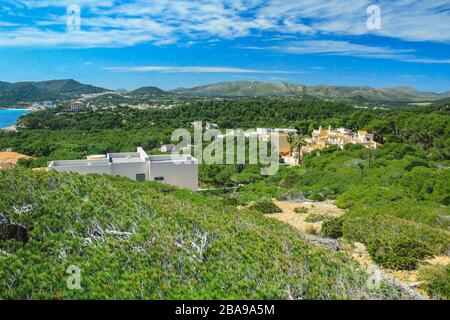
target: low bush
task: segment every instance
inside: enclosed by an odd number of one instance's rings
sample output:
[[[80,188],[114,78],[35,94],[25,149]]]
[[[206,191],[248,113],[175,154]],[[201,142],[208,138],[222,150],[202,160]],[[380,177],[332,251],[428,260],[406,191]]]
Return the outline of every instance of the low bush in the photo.
[[[426,282],[424,288],[433,299],[450,300],[450,265],[445,266],[436,266],[426,267],[419,270],[420,274],[419,279]]]
[[[339,217],[341,218],[335,218],[329,219],[325,221],[322,227],[322,232],[323,236],[330,238],[335,239],[341,238],[343,235],[343,218]]]
[[[374,239],[369,242],[368,251],[371,256],[376,263],[386,268],[397,270],[414,270],[417,266],[419,262],[427,257],[432,255],[430,248],[424,243],[416,239],[404,236],[398,236],[400,237],[385,239]]]
[[[282,213],[281,212],[283,211],[271,201],[267,200],[266,200],[255,203],[251,207],[250,205],[250,209],[255,210],[264,214]]]
[[[70,173],[38,172],[17,168],[13,170],[0,170],[0,212],[7,220],[28,227],[30,240],[24,244],[15,240],[0,241],[0,300],[73,300],[77,299],[110,300],[153,300],[157,299],[176,300],[227,299],[282,300],[291,298],[302,299],[400,299],[409,297],[393,285],[383,282],[383,291],[371,291],[366,286],[368,275],[359,268],[355,261],[344,255],[312,246],[304,240],[298,232],[288,226],[249,210],[239,210],[230,206],[226,207],[214,197],[168,187],[152,182],[137,183],[126,178],[92,175],[82,176]],[[82,268],[82,290],[67,289],[65,271],[71,264]]]
[[[297,207],[299,208],[295,208],[294,211],[295,213],[302,214],[308,213],[308,208],[304,207]]]
[[[324,221],[330,218],[329,216],[322,214],[310,214],[310,215],[306,217],[305,221],[310,223],[314,223]]]
[[[393,269],[401,269],[412,270],[422,260],[428,256],[441,254],[447,251],[449,244],[449,236],[443,231],[421,223],[414,222],[388,215],[365,213],[362,212],[357,214],[353,213],[348,213],[342,227],[344,237],[352,241],[360,242],[371,248],[369,252],[374,261],[385,267]]]

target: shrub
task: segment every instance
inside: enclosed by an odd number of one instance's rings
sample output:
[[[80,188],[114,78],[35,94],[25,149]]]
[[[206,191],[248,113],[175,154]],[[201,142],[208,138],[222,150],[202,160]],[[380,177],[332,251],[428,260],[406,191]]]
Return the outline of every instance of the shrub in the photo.
[[[322,234],[326,237],[330,238],[335,239],[341,238],[343,235],[343,218],[339,217],[340,218],[332,218],[325,221],[322,227]]]
[[[280,213],[283,211],[271,201],[267,200],[263,200],[254,204],[250,207],[250,209],[255,210],[264,214],[267,214]]]
[[[425,289],[433,299],[450,300],[450,265],[445,266],[433,266],[421,269],[419,279],[426,282]]]
[[[36,299],[92,300],[163,299],[169,300],[196,299],[266,299],[281,300],[293,297],[300,299],[400,299],[406,295],[386,282],[387,290],[382,292],[371,291],[365,286],[367,276],[350,257],[312,246],[296,231],[288,226],[248,210],[242,211],[225,206],[214,197],[168,188],[163,193],[160,185],[152,182],[137,183],[126,178],[95,175],[80,176],[72,173],[38,172],[18,168],[11,170],[0,170],[0,213],[6,218],[29,228],[29,241],[25,244],[10,240],[0,243],[0,300]],[[64,271],[71,265],[78,265],[83,271],[82,290],[66,289]]]
[[[238,200],[236,198],[232,197],[224,197],[223,200],[224,205],[237,206],[238,204]]]
[[[369,243],[368,248],[368,252],[376,263],[386,268],[397,270],[411,270],[415,269],[420,261],[432,254],[432,252],[426,244],[416,239],[404,236],[399,236],[395,238],[372,239]]]
[[[304,207],[297,207],[299,208],[295,208],[294,211],[295,213],[302,214],[308,213],[308,208]]]

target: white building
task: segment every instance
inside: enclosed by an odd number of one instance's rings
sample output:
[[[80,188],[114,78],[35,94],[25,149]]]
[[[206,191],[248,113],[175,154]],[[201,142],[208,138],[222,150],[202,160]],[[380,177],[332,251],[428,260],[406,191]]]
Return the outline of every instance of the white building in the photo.
[[[176,145],[172,144],[163,144],[162,146],[161,144],[160,151],[163,152],[167,153],[168,152],[172,152],[176,150]]]
[[[73,100],[75,101],[71,101],[70,108],[73,111],[78,111],[84,109],[84,104],[83,102],[78,100]]]
[[[193,124],[192,125],[194,129],[202,129],[203,127],[202,121],[195,121],[191,123]]]
[[[103,174],[127,177],[133,180],[140,181],[148,180],[153,181],[157,181],[183,188],[194,190],[198,190],[198,160],[191,156],[183,155],[174,156],[170,155],[149,156],[142,148],[138,148],[136,153],[110,153],[104,156],[101,155],[91,156],[84,160],[52,161],[48,168],[63,172],[74,172],[82,174]]]
[[[44,101],[43,103],[42,101],[42,106],[44,106],[46,108],[53,108],[57,106],[55,105],[54,105],[52,101]]]
[[[205,127],[207,130],[214,129],[220,129],[219,125],[215,124],[216,123],[211,123],[207,122]]]

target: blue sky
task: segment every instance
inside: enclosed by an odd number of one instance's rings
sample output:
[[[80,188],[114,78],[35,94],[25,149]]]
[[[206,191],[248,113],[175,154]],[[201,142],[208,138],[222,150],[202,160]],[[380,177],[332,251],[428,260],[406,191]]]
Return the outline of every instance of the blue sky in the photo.
[[[14,82],[69,78],[104,87],[133,89],[141,86],[154,85],[165,89],[188,87],[222,81],[282,81],[314,85],[366,85],[374,87],[411,86],[420,90],[441,92],[450,90],[450,2],[446,0],[399,0],[395,1],[343,0],[139,0],[132,1],[99,0],[0,0],[0,81]],[[77,13],[80,8],[80,21]]]

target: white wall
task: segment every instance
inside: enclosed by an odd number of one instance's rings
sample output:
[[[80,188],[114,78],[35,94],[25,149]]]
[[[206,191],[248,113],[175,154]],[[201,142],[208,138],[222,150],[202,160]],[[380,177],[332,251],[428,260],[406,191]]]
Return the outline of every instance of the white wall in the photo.
[[[156,177],[164,177],[164,183],[170,184],[176,186],[192,190],[198,190],[198,164],[197,160],[192,162],[180,164],[178,165],[172,162],[150,162],[150,180],[154,181]]]
[[[148,162],[139,162],[135,163],[113,163],[112,165],[111,174],[114,176],[120,176],[127,177],[133,180],[136,180],[136,175],[141,174],[145,174],[146,180],[149,180],[149,167]]]

